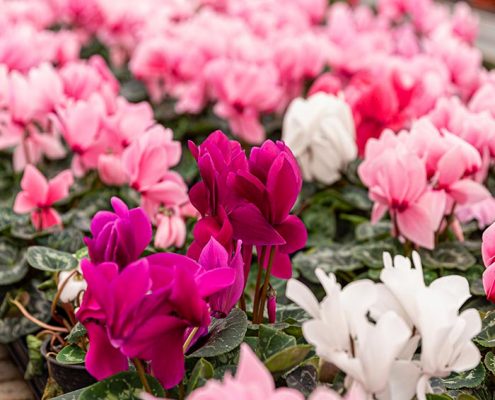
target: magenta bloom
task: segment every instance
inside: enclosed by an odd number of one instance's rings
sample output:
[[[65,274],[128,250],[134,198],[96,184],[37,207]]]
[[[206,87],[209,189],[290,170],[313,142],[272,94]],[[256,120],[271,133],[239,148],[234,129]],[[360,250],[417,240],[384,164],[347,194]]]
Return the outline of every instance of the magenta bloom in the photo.
[[[218,269],[212,273],[206,272],[196,263],[184,256],[172,254],[160,254],[134,262],[119,272],[119,266],[111,261],[95,265],[87,260],[83,260],[82,267],[83,274],[88,284],[81,307],[77,313],[78,320],[82,322],[88,331],[90,345],[86,360],[86,366],[89,372],[99,380],[128,369],[128,359],[136,358],[150,362],[152,374],[158,378],[165,388],[171,388],[181,381],[184,374],[184,360],[183,347],[187,330],[193,327],[207,328],[210,321],[209,308],[205,299],[233,283],[233,270]]]
[[[199,264],[207,271],[211,271],[216,269],[229,268],[235,272],[235,279],[231,285],[213,295],[208,299],[213,315],[219,317],[226,317],[238,302],[244,290],[244,264],[241,253],[241,242],[238,243],[234,256],[230,260],[230,255],[222,245],[212,237],[202,251],[199,258]]]
[[[129,210],[125,203],[117,197],[113,197],[110,201],[115,212],[105,211],[101,211],[96,214],[91,223],[90,227],[93,238],[85,238],[85,242],[88,247],[89,255],[91,260],[95,265],[104,262],[114,262],[122,268],[134,261],[137,260],[151,240],[152,236],[152,230],[150,221],[144,212],[141,208],[137,208]]]
[[[302,186],[302,179],[300,170],[294,157],[289,148],[281,140],[275,143],[269,140],[260,147],[256,147],[252,149],[249,161],[249,172],[240,171],[237,175],[229,177],[232,181],[236,194],[244,201],[230,213],[229,217],[234,230],[234,238],[242,240],[246,244],[252,244],[258,246],[276,246],[272,272],[274,276],[284,279],[290,278],[292,274],[292,269],[289,255],[305,246],[307,238],[307,232],[305,226],[299,218],[289,214],[296,201]]]
[[[210,215],[217,215],[219,212],[218,208],[221,206],[227,206],[230,191],[227,186],[227,178],[230,172],[248,171],[248,166],[246,156],[238,141],[230,140],[221,131],[217,130],[209,135],[207,139],[200,145],[196,146],[193,142],[189,141],[189,149],[197,162],[202,181],[194,185],[190,191],[190,201],[203,216]]]

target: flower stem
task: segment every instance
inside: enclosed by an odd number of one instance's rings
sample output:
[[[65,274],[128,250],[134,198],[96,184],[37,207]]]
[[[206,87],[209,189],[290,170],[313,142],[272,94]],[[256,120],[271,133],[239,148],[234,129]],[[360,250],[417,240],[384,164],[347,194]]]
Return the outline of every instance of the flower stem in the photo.
[[[45,329],[56,332],[68,333],[69,331],[68,329],[51,325],[47,324],[40,320],[35,317],[28,312],[21,303],[14,299],[10,299],[11,303],[16,306],[23,315],[26,318],[35,324]]]
[[[253,305],[253,323],[254,323],[259,305],[260,287],[262,279],[262,276],[264,264],[264,260],[266,252],[266,247],[263,247],[258,258],[258,269],[256,282],[254,298]]]
[[[275,253],[275,248],[274,246],[270,248],[270,253],[267,267],[263,286],[257,312],[255,313],[253,318],[253,322],[258,324],[262,322],[265,305],[267,297],[267,293],[270,279],[271,271],[273,265],[273,261]]]
[[[132,360],[136,368],[137,373],[144,388],[146,392],[152,394],[152,391],[146,376],[145,370],[142,361],[138,358],[133,358]]]
[[[187,338],[183,346],[183,350],[184,354],[186,353],[188,348],[197,332],[199,328],[200,327],[194,327]]]

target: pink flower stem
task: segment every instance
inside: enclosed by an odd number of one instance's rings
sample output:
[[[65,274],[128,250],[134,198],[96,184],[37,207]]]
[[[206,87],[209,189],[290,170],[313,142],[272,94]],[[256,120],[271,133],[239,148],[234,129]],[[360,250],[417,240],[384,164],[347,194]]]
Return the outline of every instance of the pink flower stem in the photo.
[[[136,368],[137,373],[144,388],[146,392],[152,394],[151,388],[147,379],[146,376],[145,370],[142,361],[138,358],[133,358],[132,360]]]
[[[267,267],[265,275],[264,283],[262,289],[260,300],[257,312],[253,317],[253,323],[261,323],[263,319],[263,315],[266,302],[272,266],[275,253],[275,248],[273,245],[270,250],[269,258]],[[256,316],[256,321],[254,318]]]
[[[258,269],[256,282],[254,298],[253,305],[253,323],[255,323],[255,320],[257,312],[259,305],[260,289],[262,278],[263,269],[264,265],[264,261],[266,252],[266,247],[263,247],[259,255],[258,260]]]

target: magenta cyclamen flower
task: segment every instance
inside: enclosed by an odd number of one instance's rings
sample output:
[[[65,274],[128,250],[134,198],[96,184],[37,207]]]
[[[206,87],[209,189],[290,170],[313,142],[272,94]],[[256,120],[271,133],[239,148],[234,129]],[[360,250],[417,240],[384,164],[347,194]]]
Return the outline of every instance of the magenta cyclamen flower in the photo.
[[[87,328],[90,344],[86,360],[86,366],[89,372],[99,380],[128,369],[128,359],[136,359],[150,361],[151,373],[158,378],[165,388],[174,387],[184,376],[184,360],[183,347],[188,329],[193,327],[206,328],[210,323],[209,308],[205,299],[232,284],[234,277],[233,270],[221,269],[211,272],[205,272],[198,264],[184,256],[172,254],[159,254],[148,259],[144,258],[129,265],[120,272],[117,264],[110,262],[95,265],[87,260],[83,260],[82,267],[83,274],[88,284],[81,306],[76,316]]]
[[[234,238],[242,240],[244,244],[252,244],[258,246],[276,246],[272,272],[274,276],[284,279],[291,278],[292,270],[289,254],[301,249],[305,245],[307,238],[307,231],[302,221],[297,217],[289,214],[296,201],[302,186],[302,179],[300,170],[294,157],[289,148],[281,140],[275,143],[269,140],[260,147],[253,148],[249,160],[249,172],[240,171],[237,175],[229,177],[236,193],[241,200],[236,208],[229,215],[234,231]]]
[[[90,227],[93,238],[85,238],[85,242],[88,247],[89,255],[92,262],[96,264],[104,262],[114,262],[122,268],[133,261],[137,260],[151,240],[152,236],[152,230],[150,221],[144,212],[141,208],[137,208],[129,210],[123,201],[114,196],[110,201],[115,212],[105,211],[101,211],[96,214],[91,223]]]
[[[19,213],[31,213],[31,218],[33,226],[38,230],[45,229],[62,223],[60,216],[55,209],[51,207],[54,203],[68,197],[69,189],[73,182],[73,178],[72,173],[68,170],[62,172],[49,181],[32,165],[27,165],[25,169],[21,184],[22,191],[17,196],[13,208],[14,212]]]
[[[235,273],[235,279],[232,284],[209,298],[210,307],[214,315],[218,317],[226,317],[238,302],[244,290],[244,265],[241,253],[241,244],[239,241],[234,255],[230,260],[230,255],[224,247],[212,237],[202,251],[199,258],[199,264],[207,271],[214,270],[220,268],[227,268],[232,269]]]

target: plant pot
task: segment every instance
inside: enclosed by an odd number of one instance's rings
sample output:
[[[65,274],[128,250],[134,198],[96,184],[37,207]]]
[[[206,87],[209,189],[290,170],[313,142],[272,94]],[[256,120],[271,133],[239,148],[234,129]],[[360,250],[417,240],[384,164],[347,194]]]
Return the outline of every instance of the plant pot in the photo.
[[[48,354],[49,340],[42,343],[41,352],[47,363],[48,369],[51,376],[63,390],[66,393],[86,387],[96,382],[95,378],[90,375],[86,369],[84,364],[71,364],[73,365],[59,363],[52,355]]]

